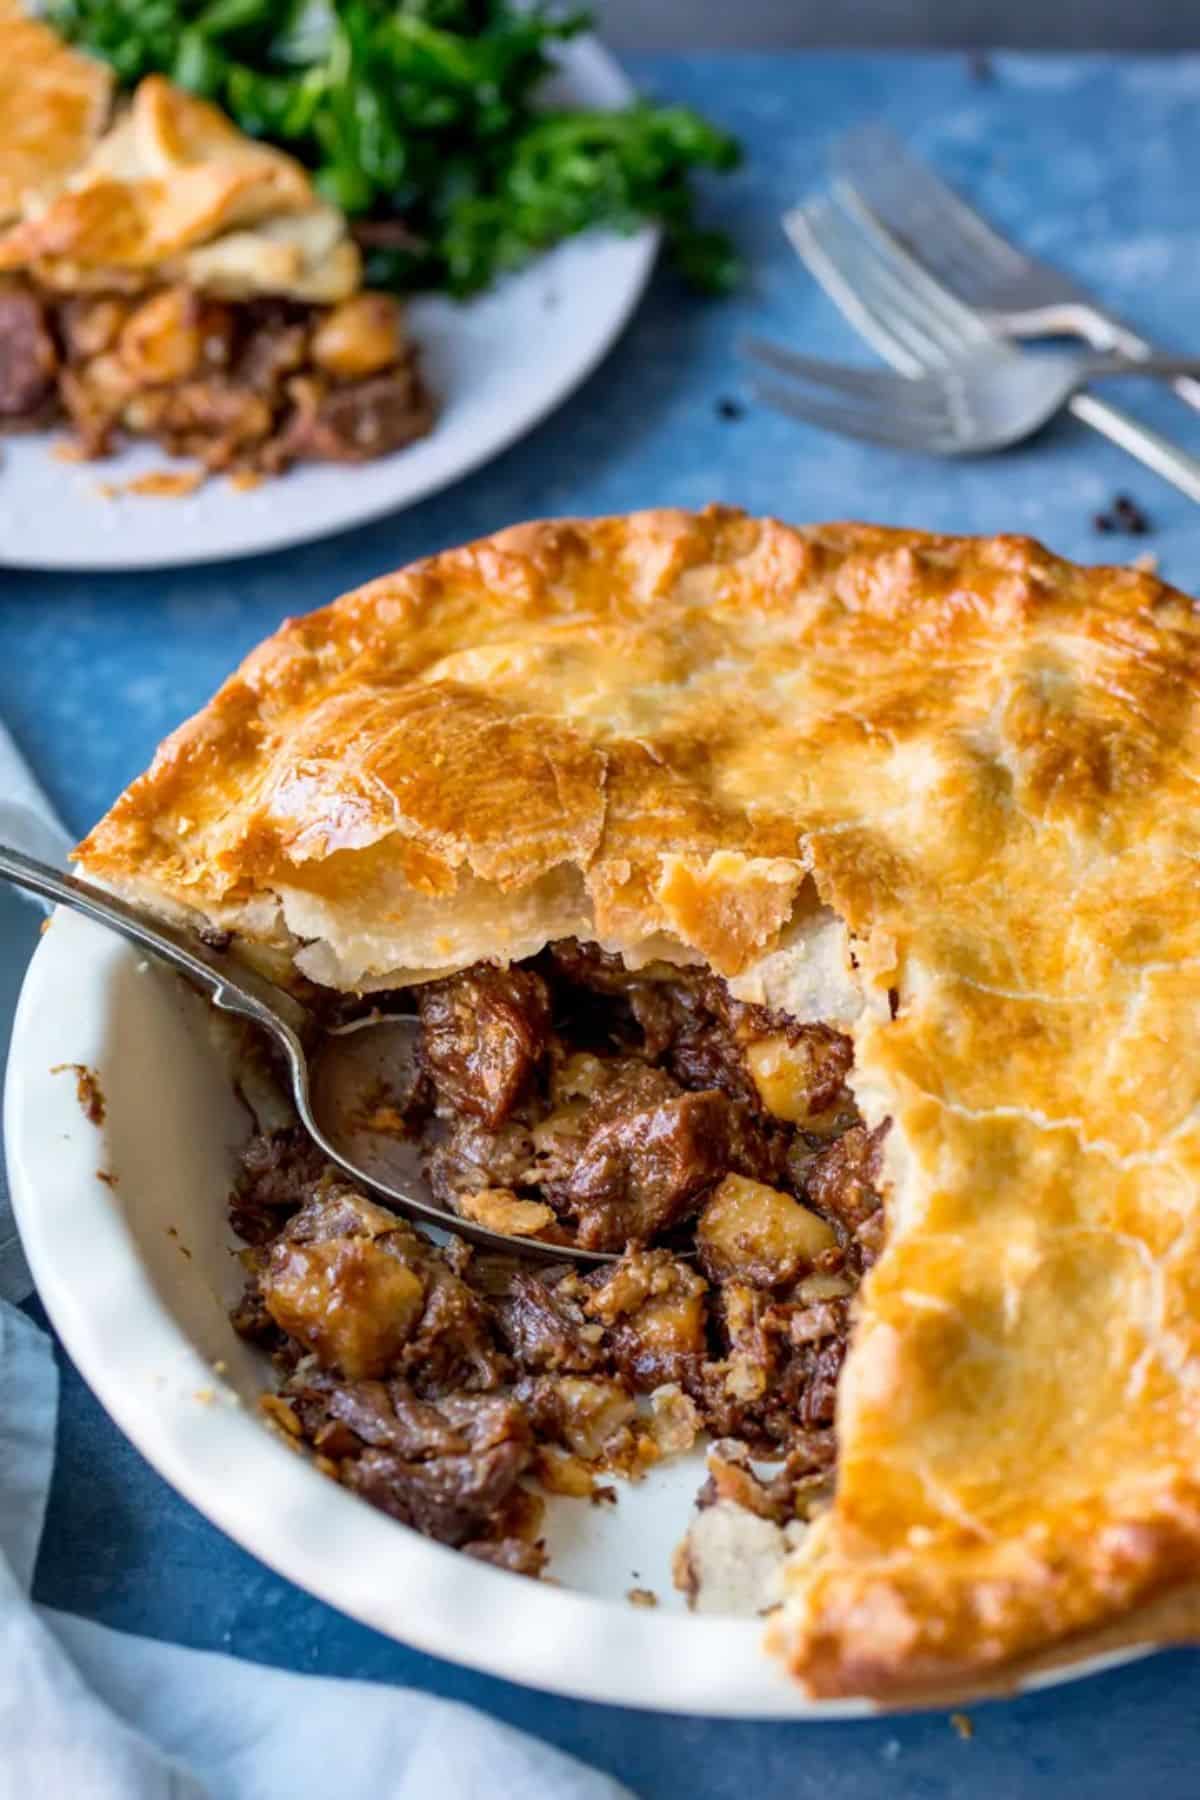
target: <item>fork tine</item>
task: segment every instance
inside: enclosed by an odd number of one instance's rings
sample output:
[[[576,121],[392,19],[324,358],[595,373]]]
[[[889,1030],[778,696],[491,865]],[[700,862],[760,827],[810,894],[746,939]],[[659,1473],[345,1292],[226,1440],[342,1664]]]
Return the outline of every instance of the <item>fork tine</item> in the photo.
[[[869,237],[839,208],[831,208],[823,228],[826,251],[838,260],[848,279],[852,280],[865,303],[884,316],[924,367],[945,361],[949,355],[958,353],[965,347],[952,329],[941,330],[937,315],[923,315],[913,306],[911,293],[896,277],[894,265],[882,245]]]
[[[738,346],[742,355],[827,397],[831,392],[864,408],[884,409],[895,419],[908,419],[930,427],[950,421],[947,400],[943,385],[934,378],[911,378],[891,372],[858,369],[809,357],[755,335],[743,338]]]
[[[926,435],[892,422],[878,413],[866,415],[861,411],[853,411],[835,403],[825,403],[798,397],[793,388],[759,380],[752,389],[759,400],[785,414],[839,435],[872,442],[889,448],[935,454],[953,448],[952,443],[940,433]]]
[[[888,228],[910,244],[920,244],[923,259],[933,271],[946,273],[960,292],[970,293],[981,279],[995,282],[1013,278],[1029,268],[1031,260],[1001,237],[887,126],[878,123],[855,129],[836,143],[831,156],[835,174],[853,186]]]
[[[809,237],[816,239],[819,251],[839,270],[843,287],[856,295],[860,317],[871,313],[907,354],[904,364],[884,351],[903,373],[916,373],[977,347],[978,339],[974,330],[967,330],[953,315],[934,305],[894,253],[885,235],[866,233],[858,221],[826,202],[810,202],[805,209]],[[796,231],[789,225],[789,231],[796,243]]]
[[[896,240],[848,183],[839,183],[835,191],[843,212],[870,244],[897,304],[903,303],[909,315],[918,320],[928,334],[954,355],[993,345],[996,340],[977,316],[929,276],[916,258]]]
[[[869,197],[873,192],[897,205],[906,205],[912,217],[944,225],[960,247],[967,247],[975,258],[985,257],[996,268],[1010,274],[1026,266],[1030,259],[998,233],[889,127],[878,123],[850,132],[835,144],[833,154],[834,168]]]
[[[836,257],[830,255],[825,245],[823,227],[827,202],[810,201],[795,209],[784,217],[785,230],[802,261],[850,323],[897,371],[910,376],[921,375],[925,366],[922,357],[903,336],[898,334],[888,317],[864,299],[851,275]]]

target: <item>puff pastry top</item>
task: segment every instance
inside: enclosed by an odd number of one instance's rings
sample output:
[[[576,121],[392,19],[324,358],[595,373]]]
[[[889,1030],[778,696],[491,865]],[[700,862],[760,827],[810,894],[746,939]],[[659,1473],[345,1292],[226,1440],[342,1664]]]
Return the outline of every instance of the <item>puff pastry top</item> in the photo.
[[[0,0],[0,224],[20,214],[25,205],[44,203],[87,158],[107,122],[112,96],[112,76],[105,65],[68,47],[47,25],[27,16],[19,0]]]
[[[46,286],[66,291],[107,286],[135,288],[152,280],[177,280],[236,299],[267,292],[317,302],[338,300],[356,290],[361,262],[341,214],[320,202],[304,169],[284,153],[246,137],[220,110],[181,91],[159,75],[140,82],[128,105],[48,204],[25,205],[25,215],[0,237],[0,271],[30,271]],[[6,29],[0,13],[0,51],[12,31],[30,29],[28,20]],[[99,67],[59,46],[63,56],[91,68]],[[66,93],[56,90],[58,106],[66,107]]]
[[[561,930],[596,937],[628,954],[701,955],[743,987],[769,979],[815,890],[845,923],[867,1005],[856,1022],[856,1092],[870,1121],[888,1118],[888,1246],[866,1283],[840,1398],[838,1497],[796,1554],[772,1642],[816,1693],[887,1692],[972,1679],[1071,1634],[1120,1619],[1200,1568],[1200,628],[1186,599],[1130,569],[1075,569],[1026,539],[960,540],[848,525],[799,530],[717,511],[520,527],[388,577],[278,632],[172,740],[81,848],[84,867],[115,884],[243,930],[347,985],[528,951]]]

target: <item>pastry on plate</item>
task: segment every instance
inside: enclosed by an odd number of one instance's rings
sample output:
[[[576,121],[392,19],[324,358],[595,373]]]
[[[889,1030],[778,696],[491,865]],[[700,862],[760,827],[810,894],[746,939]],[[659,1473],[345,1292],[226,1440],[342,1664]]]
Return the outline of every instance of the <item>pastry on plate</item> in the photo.
[[[0,0],[0,123],[0,226],[20,216],[25,205],[46,204],[71,174],[87,160],[108,123],[112,107],[113,77],[107,66],[72,50],[45,23],[27,15],[19,0]]]
[[[390,296],[362,291],[361,261],[341,212],[319,199],[306,172],[290,156],[245,137],[220,110],[151,75],[115,107],[107,70],[61,43],[50,29],[8,4],[0,12],[0,64],[11,71],[31,64],[33,105],[23,82],[0,75],[0,427],[37,426],[66,417],[81,454],[102,455],[123,437],[147,437],[210,468],[270,475],[299,459],[362,460],[397,448],[428,431],[433,414],[399,305]]]
[[[418,1135],[445,1205],[536,1235],[622,1251],[600,1274],[486,1267],[466,1252],[429,1250],[395,1219],[325,1177],[283,1132],[255,1141],[234,1200],[251,1275],[243,1326],[277,1352],[286,1422],[340,1479],[411,1523],[515,1566],[534,1565],[524,1473],[580,1484],[618,1442],[626,1468],[679,1445],[700,1423],[721,1437],[704,1514],[771,1527],[784,1565],[766,1637],[812,1693],[899,1696],[981,1688],[1031,1658],[1154,1635],[1166,1606],[1185,1632],[1200,1555],[1200,626],[1191,602],[1143,572],[1072,567],[1025,538],[959,539],[845,524],[798,529],[715,510],[523,525],[389,576],[279,630],[172,739],[80,848],[85,871],[171,915],[206,924],[336,1018],[371,1004],[420,1010],[422,1064],[405,1091],[363,1096],[379,1128]],[[713,1558],[748,1556],[748,1538],[706,1528],[679,1559],[701,1600]]]

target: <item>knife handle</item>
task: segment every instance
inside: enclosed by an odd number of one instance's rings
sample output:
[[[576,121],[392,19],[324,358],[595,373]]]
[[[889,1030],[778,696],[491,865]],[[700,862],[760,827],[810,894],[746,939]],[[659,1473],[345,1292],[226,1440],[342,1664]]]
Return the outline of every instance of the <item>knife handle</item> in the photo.
[[[1192,500],[1200,503],[1200,461],[1133,417],[1092,394],[1086,392],[1075,395],[1068,404],[1073,415],[1109,439],[1172,484]],[[1200,385],[1193,380],[1186,383],[1200,394]]]

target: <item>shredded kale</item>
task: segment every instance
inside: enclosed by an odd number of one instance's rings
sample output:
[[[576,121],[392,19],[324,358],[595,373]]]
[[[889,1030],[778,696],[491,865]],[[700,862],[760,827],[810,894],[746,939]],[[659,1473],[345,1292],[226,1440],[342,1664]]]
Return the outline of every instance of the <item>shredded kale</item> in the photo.
[[[551,68],[551,47],[589,27],[589,15],[543,4],[519,7],[505,0],[48,0],[46,14],[66,37],[110,62],[125,85],[156,70],[222,106],[244,130],[284,146],[312,169],[319,189],[357,222],[372,282],[401,290],[444,289],[459,297],[477,293],[548,246],[596,224],[631,233],[650,219],[662,224],[676,265],[698,288],[728,291],[741,273],[730,239],[696,225],[692,178],[697,171],[728,171],[740,160],[737,142],[690,109],[637,103],[614,112],[548,110],[537,104],[538,90]]]

